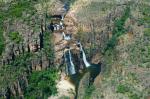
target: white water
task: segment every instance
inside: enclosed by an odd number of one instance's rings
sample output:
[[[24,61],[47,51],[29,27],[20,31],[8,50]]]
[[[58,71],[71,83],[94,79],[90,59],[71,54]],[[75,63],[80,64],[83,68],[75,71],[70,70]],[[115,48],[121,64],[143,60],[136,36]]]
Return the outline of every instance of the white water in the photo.
[[[57,27],[53,25],[55,31],[56,29],[57,31]]]
[[[61,34],[63,34],[63,38],[66,40],[70,40],[72,38],[70,36],[66,36],[64,32]]]
[[[60,28],[60,26],[57,24],[56,26],[58,31]]]
[[[68,67],[67,60],[65,52],[64,51],[64,56],[66,64],[67,64],[65,69],[68,76],[69,72]]]
[[[69,50],[69,56],[71,65],[71,69],[70,67],[72,74],[73,74],[77,73],[75,71],[75,67],[72,61],[72,59],[70,49]]]
[[[64,20],[64,16],[62,16],[61,20],[63,21]]]
[[[91,66],[89,62],[87,61],[85,53],[80,42],[77,43],[80,45],[80,51],[82,51],[83,59],[85,66],[87,67]]]
[[[71,74],[72,75],[76,73],[75,70],[75,65],[73,64],[70,50],[69,48],[69,56],[67,58],[66,53],[64,53],[65,61],[67,65],[66,68],[66,72],[67,74]],[[70,59],[67,59],[68,58]],[[69,63],[68,64],[68,62],[69,62]]]
[[[63,23],[60,21],[60,29],[64,29]]]
[[[63,24],[60,20],[60,25],[63,26]]]

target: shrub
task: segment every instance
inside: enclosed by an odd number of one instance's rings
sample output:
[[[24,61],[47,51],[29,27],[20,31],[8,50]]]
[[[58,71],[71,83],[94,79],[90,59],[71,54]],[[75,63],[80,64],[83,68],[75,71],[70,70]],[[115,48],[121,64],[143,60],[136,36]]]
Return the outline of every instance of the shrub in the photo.
[[[26,90],[25,93],[25,98],[28,99],[28,97],[32,96],[33,98],[34,99],[38,98],[47,99],[47,97],[53,94],[56,94],[57,93],[56,82],[57,78],[58,80],[57,70],[55,69],[47,69],[49,70],[38,71],[34,71],[29,78],[29,85]]]
[[[1,55],[3,51],[5,46],[4,42],[3,31],[3,22],[5,18],[5,13],[4,12],[0,10],[0,55]]]
[[[58,99],[70,99],[70,97],[66,96],[62,96]]]
[[[22,16],[22,12],[25,11],[27,11],[29,8],[30,10],[34,8],[32,7],[30,2],[26,0],[23,1],[18,1],[10,6],[9,9],[9,14],[10,16],[18,18]]]
[[[44,41],[43,39],[44,43],[44,51],[48,57],[49,59],[49,60],[53,61],[54,57],[54,51],[52,43],[52,34],[48,32],[45,32],[44,35]]]
[[[126,85],[120,84],[117,86],[117,93],[125,93],[129,91],[129,89]]]
[[[130,7],[127,7],[125,10],[124,14],[123,15],[120,19],[115,20],[115,26],[113,30],[113,35],[111,39],[109,40],[105,49],[105,53],[108,49],[113,49],[117,43],[118,38],[117,40],[117,38],[123,34],[124,34],[126,30],[125,30],[124,26],[125,22],[130,15]]]
[[[16,43],[19,43],[23,40],[20,34],[18,33],[20,32],[11,32],[9,35],[10,39]]]
[[[140,97],[136,94],[132,93],[129,95],[129,99],[140,99]]]
[[[92,93],[95,89],[96,88],[92,85],[90,86],[88,86],[85,90],[85,92],[84,99],[90,99],[90,97]]]
[[[144,32],[144,36],[149,36],[150,38],[150,28],[146,29]]]
[[[29,63],[31,55],[30,53],[23,53],[25,54],[21,54],[14,59],[14,61],[11,61],[9,65],[5,65],[0,68],[0,76],[1,74],[0,81],[0,88],[4,88],[8,86],[13,82],[21,75],[26,71],[28,66],[27,64]]]
[[[149,5],[145,4],[143,5],[141,5],[141,7],[139,9],[142,14],[143,14],[143,18],[140,19],[142,24],[142,25],[146,23],[150,24],[150,9]]]
[[[3,32],[4,31],[0,30],[0,55],[1,55],[4,49],[5,45],[4,43]]]
[[[127,86],[122,84],[121,84],[117,86],[117,91],[118,93],[127,94],[129,98],[130,99],[140,99],[140,95],[137,95],[135,92],[134,94],[135,90],[134,92],[131,90],[132,89]]]

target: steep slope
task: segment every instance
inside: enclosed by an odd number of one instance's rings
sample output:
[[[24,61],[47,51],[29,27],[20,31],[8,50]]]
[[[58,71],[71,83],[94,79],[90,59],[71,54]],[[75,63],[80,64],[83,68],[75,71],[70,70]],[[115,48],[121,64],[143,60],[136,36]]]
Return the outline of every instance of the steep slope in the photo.
[[[47,22],[50,20],[44,16],[46,11],[46,14],[51,14],[45,9],[50,6],[54,3],[52,0],[45,1],[35,0],[1,0],[0,3],[0,23],[1,21],[0,28],[1,26],[0,33],[1,37],[0,38],[0,89],[0,98],[4,99],[21,98],[28,98],[32,93],[32,98],[40,97],[44,98],[48,97],[47,94],[49,95],[54,93],[55,95],[56,91],[55,80],[58,79],[58,71],[56,70],[56,66],[54,66],[54,51],[52,42],[53,38],[50,31],[47,30]],[[51,70],[48,69],[51,68]]]
[[[149,99],[150,89],[150,0],[0,0],[0,75],[0,98],[9,99],[18,99],[22,98],[29,99],[47,99],[48,96],[51,99],[75,98],[80,99]],[[64,24],[64,30],[51,32],[47,27],[54,20],[50,19],[52,15],[65,15],[64,19],[61,24]],[[68,50],[67,58],[70,66],[75,67],[73,71],[69,68],[71,72],[78,74],[73,75],[67,75],[72,73],[66,73],[67,62],[64,55]],[[69,40],[64,38],[63,31],[65,35],[71,35]],[[99,68],[92,68],[89,66],[98,66]]]
[[[150,56],[149,52],[149,48],[150,44],[149,37],[150,32],[149,29],[149,14],[150,2],[147,0],[138,1],[134,0],[129,0],[131,1],[125,0],[120,1],[114,0],[109,1],[89,0],[77,0],[72,6],[69,13],[71,17],[72,15],[78,24],[77,38],[81,40],[84,45],[86,49],[86,53],[91,61],[92,63],[96,63],[101,62],[102,70],[99,76],[95,80],[93,84],[89,86],[87,83],[86,87],[83,82],[88,82],[88,80],[81,80],[80,86],[84,86],[78,89],[79,93],[78,99],[87,99],[87,97],[90,99],[121,99],[148,99],[149,95],[150,82],[149,69],[149,56]],[[93,87],[94,84],[94,89]]]

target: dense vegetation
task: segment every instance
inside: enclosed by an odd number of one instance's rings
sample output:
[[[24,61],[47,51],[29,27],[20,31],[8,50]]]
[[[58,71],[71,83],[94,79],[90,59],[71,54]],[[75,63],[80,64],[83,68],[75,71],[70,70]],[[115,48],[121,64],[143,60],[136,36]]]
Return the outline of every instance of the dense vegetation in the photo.
[[[0,27],[0,54],[1,56],[3,49],[4,51],[4,46],[5,46],[4,42],[3,31],[4,33],[3,22],[5,18],[4,13],[0,8],[0,24],[1,22]]]
[[[15,81],[16,81],[17,78],[23,73],[27,71],[28,65],[27,63],[29,63],[31,59],[32,54],[30,53],[25,53],[23,54],[22,54],[18,56],[13,60],[15,61],[13,61],[8,65],[2,66],[0,69],[0,88],[4,88],[8,86],[9,85],[10,85]]]
[[[11,40],[18,44],[19,43],[23,40],[20,34],[18,33],[20,32],[13,32],[9,33],[9,36]]]
[[[57,93],[56,85],[56,81],[54,80],[58,79],[58,77],[57,70],[55,69],[46,69],[48,70],[38,71],[34,71],[29,78],[29,85],[26,90],[25,93],[25,99],[37,99],[35,98],[47,99],[47,97],[53,94],[53,95]]]
[[[0,55],[1,55],[4,49],[5,44],[4,43],[3,31],[2,26],[0,26],[1,30],[0,28]],[[1,19],[0,18],[0,20],[1,20]]]
[[[10,6],[8,11],[10,11],[8,13],[10,17],[18,18],[22,17],[23,11],[27,11],[32,9],[33,10],[34,9],[32,5],[33,4],[29,2],[31,1],[25,0],[20,0],[22,1],[18,1],[13,4],[10,5],[12,6]]]
[[[53,43],[52,44],[53,38],[51,37],[53,37],[51,32],[44,32],[44,40],[43,38],[44,42],[44,51],[47,56],[48,56],[49,60],[51,60],[51,62],[53,62],[55,57],[54,58],[54,54]]]

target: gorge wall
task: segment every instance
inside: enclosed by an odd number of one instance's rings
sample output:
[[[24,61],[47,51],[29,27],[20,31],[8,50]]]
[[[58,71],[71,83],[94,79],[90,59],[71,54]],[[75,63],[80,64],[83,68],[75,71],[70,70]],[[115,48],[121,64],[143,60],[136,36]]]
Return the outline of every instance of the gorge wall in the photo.
[[[96,0],[32,0],[18,1],[14,2],[14,0],[9,0],[5,1],[0,1],[0,21],[3,25],[0,25],[0,53],[3,48],[0,58],[0,98],[8,99],[15,98],[24,98],[27,87],[30,87],[29,82],[30,75],[39,71],[47,70],[51,69],[55,68],[60,69],[59,71],[60,75],[65,72],[65,63],[64,52],[70,50],[72,61],[76,69],[76,72],[80,74],[75,83],[76,87],[76,93],[72,92],[73,96],[68,98],[87,99],[148,99],[150,90],[149,59],[150,46],[149,39],[150,41],[149,21],[150,2],[146,0]],[[50,15],[61,15],[65,16],[63,22],[64,26],[63,30],[51,32],[48,28],[49,25],[52,21]],[[88,62],[92,65],[100,66],[99,71],[101,71],[99,75],[93,73],[91,68],[85,69],[86,65],[84,64],[82,51],[84,51]],[[71,35],[71,40],[64,39],[63,32],[67,35]],[[83,49],[76,43],[79,41],[81,42]],[[53,74],[46,72],[47,77]],[[40,98],[48,98],[40,94]],[[65,79],[69,76],[65,74],[64,80]],[[39,81],[44,81],[45,79],[42,74],[43,79]],[[53,86],[51,90],[57,90]],[[32,91],[32,87],[28,91]]]

